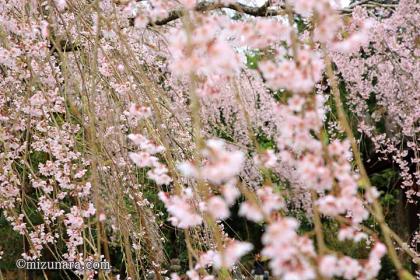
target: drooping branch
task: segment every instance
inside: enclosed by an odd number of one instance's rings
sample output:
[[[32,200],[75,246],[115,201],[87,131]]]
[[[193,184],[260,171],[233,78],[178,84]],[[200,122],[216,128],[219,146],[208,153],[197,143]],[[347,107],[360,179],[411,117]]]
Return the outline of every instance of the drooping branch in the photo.
[[[258,17],[271,16],[276,16],[284,14],[284,7],[282,6],[273,7],[270,5],[270,1],[266,1],[263,5],[259,7],[255,7],[246,5],[239,3],[230,4],[205,2],[201,2],[196,6],[194,10],[198,12],[203,12],[222,9],[224,8],[236,11],[240,13],[245,14],[252,16]],[[153,22],[149,23],[150,26],[157,25],[164,25],[181,17],[185,14],[182,9],[176,9],[178,10],[171,11],[167,17]]]
[[[285,6],[281,5],[272,6],[269,0],[259,7],[246,5],[238,2],[229,4],[218,2],[199,2],[193,10],[197,12],[206,12],[223,9],[227,9],[251,16],[258,17],[270,17],[284,15],[285,13]],[[148,26],[163,26],[184,16],[185,12],[183,9],[179,8],[169,12],[168,16],[164,18],[149,22]],[[380,5],[377,1],[371,0],[361,0],[353,3],[348,7],[338,11],[342,15],[351,14],[353,9],[357,6],[374,5]],[[62,51],[66,52],[78,50],[79,46],[71,44],[71,42],[62,42],[60,45]],[[130,25],[134,27],[134,19],[130,19]]]
[[[284,15],[285,13],[285,6],[281,5],[271,6],[270,1],[268,0],[262,6],[256,7],[238,3],[227,4],[219,2],[200,2],[194,9],[195,11],[200,12],[204,12],[223,9],[228,9],[244,14],[256,17],[266,17]],[[339,13],[344,15],[352,13],[353,9],[357,6],[375,7],[379,6],[383,7],[384,4],[377,1],[371,0],[361,0],[353,3],[349,6],[345,8],[337,10]],[[170,12],[166,18],[160,19],[149,23],[148,26],[158,26],[165,25],[175,20],[180,18],[184,15],[184,11],[181,9],[177,9]],[[387,7],[394,7],[394,4],[388,4]]]

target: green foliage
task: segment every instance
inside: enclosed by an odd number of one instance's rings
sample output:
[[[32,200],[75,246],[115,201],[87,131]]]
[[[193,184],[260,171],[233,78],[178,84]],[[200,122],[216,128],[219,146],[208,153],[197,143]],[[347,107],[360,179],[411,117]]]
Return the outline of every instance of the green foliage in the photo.
[[[400,188],[394,187],[398,181],[399,177],[397,170],[392,168],[388,168],[376,173],[371,175],[370,179],[373,185],[376,186],[381,193],[380,201],[384,209],[385,214],[389,213],[393,213],[392,209],[395,209],[399,201],[400,197]]]
[[[39,171],[39,165],[40,163],[44,163],[50,158],[48,153],[46,153],[42,151],[33,151],[30,153],[29,160],[31,165],[34,171]]]
[[[383,257],[381,261],[381,269],[378,275],[377,279],[380,280],[395,280],[399,279],[399,278],[390,258],[387,255]]]
[[[298,30],[298,33],[302,33],[307,30],[309,29],[307,24],[303,18],[299,15],[295,15],[294,20]]]
[[[0,251],[3,251],[4,253],[0,262],[0,270],[15,270],[16,266],[15,264],[16,260],[21,258],[21,254],[23,253],[23,241],[24,243],[23,237],[13,230],[9,222],[5,218],[1,213],[0,216]]]
[[[305,234],[310,232],[313,231],[314,227],[313,223],[310,220],[305,210],[301,209],[295,209],[288,212],[287,215],[296,219],[300,222],[300,225],[298,229],[298,233],[301,234]]]
[[[337,233],[340,229],[340,225],[337,222],[330,219],[323,219],[322,225],[324,230],[325,243],[328,247],[332,249],[340,252],[346,255],[351,256],[355,258],[364,259],[368,258],[369,250],[365,241],[362,241],[358,243],[349,240],[343,241],[338,240]]]
[[[247,53],[246,54],[246,63],[247,67],[254,70],[258,68],[258,64],[259,62],[262,58],[262,53],[258,51],[251,51]]]
[[[264,150],[271,149],[275,149],[276,145],[274,140],[268,137],[261,131],[259,132],[258,132],[256,136],[258,144],[259,144],[260,148]]]

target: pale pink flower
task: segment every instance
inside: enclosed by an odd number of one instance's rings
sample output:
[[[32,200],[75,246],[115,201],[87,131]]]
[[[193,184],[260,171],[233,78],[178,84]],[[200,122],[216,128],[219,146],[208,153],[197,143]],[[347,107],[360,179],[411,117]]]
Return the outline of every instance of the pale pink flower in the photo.
[[[262,238],[262,240],[264,247],[262,254],[270,258],[270,266],[274,275],[278,276],[284,279],[315,279],[316,274],[313,268],[307,260],[307,255],[315,255],[315,250],[312,242],[310,239],[297,235],[296,231],[298,227],[298,222],[292,218],[280,218],[268,226]]]
[[[206,148],[202,151],[203,155],[207,160],[203,166],[199,167],[194,165],[190,162],[185,162],[178,164],[178,168],[183,174],[185,176],[198,178],[200,175],[202,180],[203,179],[207,180],[214,184],[220,184],[228,181],[234,178],[242,169],[245,158],[243,152],[239,151],[227,151],[225,148],[225,141],[218,139],[211,139],[206,141]]]
[[[134,103],[130,105],[128,113],[129,116],[134,118],[141,119],[150,117],[152,114],[151,108],[137,104],[134,104]]]
[[[207,252],[200,254],[198,262],[195,267],[195,269],[206,268],[210,266],[214,263],[214,259],[216,255],[216,252],[212,250],[207,251]]]
[[[225,201],[219,196],[213,196],[207,201],[207,205],[206,209],[214,219],[218,220],[222,220],[227,218],[230,214],[229,209]]]
[[[319,264],[319,270],[322,275],[328,278],[332,278],[336,276],[340,275],[340,271],[336,270],[338,269],[338,260],[336,256],[334,255],[326,255],[324,256],[323,256]]]
[[[322,2],[323,0],[288,0],[286,1],[293,5],[295,11],[301,15],[305,17],[309,17],[313,12],[313,11],[316,6],[318,1]]]
[[[285,202],[283,198],[276,193],[274,193],[272,187],[269,186],[265,186],[257,190],[257,195],[261,202],[261,206],[263,210],[266,215],[270,215],[271,213],[272,212],[281,209],[285,207]]]
[[[369,257],[371,258],[375,258],[379,259],[383,257],[386,254],[387,250],[386,246],[382,243],[378,242],[376,242],[373,248],[370,253]]]
[[[243,152],[239,151],[232,151],[232,152],[225,150],[225,144],[223,140],[217,139],[211,139],[206,142],[207,148],[203,153],[207,156],[209,160],[207,164],[203,167],[201,173],[204,177],[206,179],[214,183],[215,184],[219,184],[223,182],[227,181],[237,175],[242,169],[245,158]]]
[[[276,165],[277,161],[277,158],[273,150],[269,149],[265,151],[257,154],[254,158],[254,162],[258,165],[267,168],[272,168]]]
[[[197,178],[199,175],[199,171],[197,167],[192,163],[188,161],[184,161],[186,162],[182,162],[177,165],[178,170],[182,173],[183,176],[188,177],[193,177]]]
[[[41,20],[40,31],[41,29],[41,34],[44,38],[48,38],[49,34],[49,29],[48,31],[49,26],[49,23],[47,21],[43,20],[42,22]]]
[[[66,219],[65,224],[70,228],[77,229],[82,227],[84,223],[83,219],[80,215],[80,210],[76,207],[78,206],[74,206],[71,208],[71,212],[65,215],[66,217]]]
[[[268,86],[274,89],[287,89],[296,93],[306,93],[312,90],[316,82],[320,80],[322,76],[322,72],[324,65],[320,55],[314,52],[310,52],[305,49],[301,49],[298,53],[299,66],[293,60],[284,60],[276,64],[272,61],[263,61],[259,63],[259,68],[263,74],[264,77],[267,81]]]
[[[129,155],[130,159],[139,167],[141,168],[153,166],[157,161],[158,163],[158,158],[155,157],[146,152],[140,152],[136,153],[130,152]]]
[[[179,0],[179,1],[182,5],[188,9],[193,9],[196,5],[197,0]]]
[[[387,250],[385,245],[379,242],[377,242],[374,246],[369,255],[369,257],[368,262],[364,265],[363,270],[363,275],[364,275],[366,279],[374,279],[378,274],[381,268],[381,258],[386,254]]]
[[[214,258],[214,263],[217,268],[225,267],[226,268],[231,268],[236,262],[240,260],[240,258],[252,250],[253,248],[252,244],[235,240],[230,240],[225,247],[222,252],[216,252],[216,254]]]
[[[358,224],[369,217],[369,213],[365,207],[363,206],[363,202],[358,198],[354,196],[352,197],[345,197],[341,199],[340,199],[344,208],[348,210],[348,216],[351,217],[353,225],[354,224]]]
[[[153,168],[147,172],[148,177],[156,182],[157,185],[167,185],[171,183],[172,182],[172,178],[167,174],[168,170],[166,166],[165,165],[158,162],[156,162],[153,164]]]
[[[88,208],[87,210],[82,210],[81,213],[82,211],[82,216],[86,218],[88,218],[94,215],[95,215],[96,211],[95,207],[94,207],[93,203],[89,203]]]
[[[339,270],[341,271],[340,275],[345,279],[349,280],[357,277],[362,270],[362,268],[358,261],[349,257],[345,256],[338,261]]]
[[[338,234],[338,239],[341,241],[348,240],[352,240],[355,242],[359,242],[364,239],[368,239],[368,235],[355,227],[349,226],[350,227],[341,228]]]
[[[134,22],[134,26],[137,28],[142,29],[146,27],[149,22],[149,20],[147,16],[144,14],[140,13],[135,17]],[[147,117],[151,115],[151,111],[150,110],[150,115],[145,116]],[[142,115],[141,118],[143,117]]]
[[[281,218],[268,226],[262,238],[263,243],[265,247],[262,253],[267,256],[271,258],[278,258],[276,257],[288,258],[290,254],[295,253],[296,249],[286,246],[287,245],[293,246],[294,240],[298,237],[296,231],[298,227],[298,221],[293,218],[285,218]],[[282,247],[286,250],[280,250],[285,253],[283,255],[279,255],[277,250]]]
[[[13,230],[17,231],[19,234],[24,235],[26,230],[26,223],[23,222],[25,215],[23,214],[19,214],[18,218],[16,220],[12,220],[11,225],[13,226]]]
[[[190,280],[200,280],[200,277],[197,271],[193,270],[190,270],[186,272],[187,275]]]
[[[65,0],[54,0],[56,6],[58,10],[62,12],[63,11],[64,11],[67,6],[67,1]]]
[[[302,110],[303,106],[305,103],[305,99],[300,96],[295,94],[289,99],[288,100],[288,104],[290,109],[296,112],[300,112]]]
[[[370,203],[371,203],[380,196],[380,194],[376,187],[370,187],[370,188],[366,190],[365,195],[366,200]]]
[[[117,70],[120,72],[123,72],[125,68],[126,67],[122,64],[118,64],[117,66]]]
[[[360,50],[361,47],[366,47],[369,42],[369,30],[374,26],[374,21],[370,19],[367,19],[360,23],[360,29],[352,34],[348,37],[343,40],[333,43],[332,48],[335,52],[336,51],[343,53],[353,53]]]
[[[130,134],[129,133],[128,138],[132,141],[138,146],[143,149],[149,142],[149,140],[144,136],[140,134]]]
[[[142,135],[140,134],[129,134],[128,137],[129,139],[139,146],[139,148],[150,154],[154,154],[161,153],[165,150],[163,146],[157,144],[151,141]]]
[[[240,208],[238,214],[245,217],[249,220],[255,222],[260,222],[263,220],[264,216],[260,209],[257,206],[250,202],[246,201],[241,203]]]
[[[170,278],[172,280],[181,280],[181,279],[177,273],[171,273]]]
[[[328,195],[319,199],[318,198],[317,204],[321,213],[331,216],[336,216],[344,212],[341,204],[341,200],[340,200],[336,197],[332,195]]]
[[[106,219],[106,215],[104,213],[100,213],[99,216],[99,220],[100,222],[104,222]]]
[[[176,195],[170,196],[163,192],[159,192],[159,198],[163,201],[165,205],[167,210],[171,216],[169,219],[173,225],[181,228],[185,228],[192,227],[198,225],[202,223],[202,217],[199,215],[191,201],[192,196],[191,189],[186,189],[180,196]]]
[[[236,186],[235,187],[236,180],[230,180],[221,187],[221,192],[224,198],[228,205],[233,205],[238,197],[240,196],[240,192]]]

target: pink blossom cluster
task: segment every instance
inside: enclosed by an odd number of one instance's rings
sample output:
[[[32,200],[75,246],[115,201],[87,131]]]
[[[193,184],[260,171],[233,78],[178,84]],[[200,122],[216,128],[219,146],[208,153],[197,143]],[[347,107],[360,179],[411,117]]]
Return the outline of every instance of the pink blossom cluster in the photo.
[[[64,117],[67,112],[68,99],[62,93],[63,78],[57,58],[51,54],[49,36],[52,29],[33,3],[22,1],[5,2],[1,1],[0,6],[1,13],[0,20],[5,35],[0,48],[0,65],[2,72],[0,82],[0,140],[1,144],[0,153],[0,206],[2,213],[11,224],[14,230],[24,237],[28,245],[23,254],[23,258],[35,260],[42,258],[46,250],[50,250],[61,240],[68,244],[66,252],[58,257],[65,260],[67,255],[80,255],[81,231],[90,217],[95,213],[90,194],[91,185],[87,175],[90,162],[79,150],[76,136],[81,134],[81,125],[74,122],[68,122]],[[82,205],[89,205],[88,212],[77,223],[78,231],[74,227],[70,218],[69,223],[64,222],[73,212],[82,211]],[[35,220],[24,210],[29,204],[40,218]],[[26,21],[22,22],[20,11],[24,11],[25,7],[32,10]],[[59,10],[65,10],[66,1],[53,1]],[[60,234],[60,224],[74,228],[65,234]]]
[[[420,195],[418,185],[419,180],[418,163],[418,145],[416,139],[419,131],[417,122],[419,118],[418,103],[418,84],[420,69],[420,64],[418,60],[418,44],[414,38],[417,31],[415,22],[419,20],[417,1],[403,0],[392,15],[385,19],[371,17],[362,9],[358,8],[354,10],[351,23],[347,28],[348,32],[357,33],[367,28],[365,22],[371,27],[367,30],[368,40],[364,39],[369,45],[365,44],[361,46],[366,55],[362,56],[356,49],[348,54],[333,53],[339,71],[343,76],[349,93],[348,100],[351,109],[361,120],[359,124],[359,130],[373,142],[375,151],[379,154],[379,160],[390,160],[398,165],[403,179],[401,187],[405,189],[407,197],[410,202],[416,202]],[[369,100],[376,100],[376,105],[372,107]],[[379,124],[383,124],[384,128],[380,130],[376,128]]]
[[[172,215],[169,219],[173,225],[182,228],[186,228],[198,225],[202,223],[202,219],[201,215],[197,212],[196,208],[197,208],[194,204],[193,193],[191,189],[187,188],[188,189],[184,189],[181,195],[175,195],[169,196],[168,194],[161,192],[159,193],[159,197],[164,203],[168,212]]]
[[[196,179],[200,179],[207,180],[213,184],[220,184],[228,181],[233,178],[241,171],[244,161],[244,154],[240,151],[230,151],[226,150],[224,141],[220,139],[211,139],[206,141],[206,147],[201,152],[205,160],[202,166],[198,165],[198,166],[191,162],[184,162],[179,164],[178,167],[182,174],[187,177],[192,177]]]
[[[386,251],[386,247],[381,243],[376,243],[373,247],[369,255],[367,262],[361,263],[355,260],[348,257],[342,257],[340,258],[334,255],[329,255],[323,256],[320,262],[320,270],[323,276],[330,278],[337,277],[341,277],[345,279],[372,279],[377,276],[381,266],[381,258],[385,255]]]
[[[351,35],[343,39],[339,33],[342,26],[341,18],[328,1],[292,1],[292,5],[296,12],[305,17],[314,16],[317,20],[312,37],[313,43],[293,42],[291,27],[278,21],[261,21],[254,25],[246,21],[229,23],[225,16],[209,16],[189,11],[181,29],[177,26],[168,33],[170,55],[168,69],[173,75],[186,79],[191,78],[199,84],[198,91],[202,98],[201,102],[207,106],[206,99],[209,95],[222,99],[224,91],[235,90],[228,85],[237,74],[240,61],[236,61],[238,47],[265,48],[281,40],[289,45],[302,44],[292,52],[276,46],[273,59],[263,59],[258,66],[266,86],[275,90],[286,90],[294,94],[284,103],[273,106],[277,130],[274,134],[278,151],[269,150],[255,156],[257,165],[274,170],[279,164],[288,168],[298,180],[295,184],[314,193],[316,197],[312,204],[322,214],[333,218],[341,216],[352,224],[339,230],[340,240],[351,239],[356,242],[366,239],[366,234],[361,232],[358,226],[369,217],[369,213],[358,193],[358,175],[351,166],[352,157],[349,142],[338,139],[325,143],[323,125],[327,110],[325,105],[328,96],[313,93],[315,85],[323,78],[325,68],[323,54],[325,48],[347,53],[367,44],[367,34],[371,26],[370,22],[362,21]],[[298,222],[290,218],[277,217],[275,213],[286,206],[283,198],[268,185],[255,191],[255,200],[249,198],[241,204],[239,213],[256,222],[268,221],[267,232],[263,238],[265,247],[263,253],[270,258],[271,267],[274,274],[286,279],[314,279],[319,271],[311,263],[319,257],[309,237],[297,235]],[[208,140],[201,154],[203,162],[184,162],[178,165],[182,175],[194,179],[197,184],[224,185],[240,173],[246,160],[242,152],[225,151],[223,142],[219,140]],[[208,213],[214,219],[224,219],[229,216],[227,197],[223,192],[228,188],[222,188],[222,196],[212,194],[202,198],[197,185],[193,187],[171,196],[161,193],[161,197],[171,215],[172,224],[184,228],[200,225],[205,221],[200,213]],[[378,271],[374,268],[383,254],[372,253],[372,271],[362,275],[360,262],[348,256],[341,258],[338,266],[331,275],[341,276],[347,279],[373,279]],[[199,279],[199,273],[190,270],[188,274],[191,279]],[[184,6],[192,10],[195,4],[191,2]],[[210,258],[213,250],[203,256]],[[234,43],[230,38],[238,38]]]
[[[323,68],[323,64],[322,60],[317,53],[302,49],[298,53],[298,58],[299,63],[288,59],[277,63],[270,61],[261,62],[259,67],[267,81],[268,86],[274,89],[286,89],[295,92],[307,92],[314,88],[315,83],[319,81],[321,77]]]
[[[139,152],[130,152],[129,155],[130,158],[138,167],[143,168],[150,167],[151,169],[147,172],[148,178],[154,181],[159,185],[168,185],[172,181],[171,177],[167,174],[168,172],[166,165],[160,163],[158,158],[153,155],[161,153],[166,149],[164,147],[153,142],[148,139],[140,134],[130,134],[128,137],[131,141],[139,147],[141,151]],[[130,116],[136,117],[140,117],[144,118],[150,115],[150,108],[144,108],[140,106],[133,105],[130,109]]]
[[[261,253],[270,258],[270,266],[274,275],[281,277],[283,279],[315,279],[316,275],[315,269],[310,265],[310,259],[316,256],[314,246],[311,240],[306,237],[299,236],[296,232],[299,224],[295,219],[286,217],[279,219],[268,226],[262,238],[262,242],[266,245]]]
[[[192,280],[208,280],[217,279],[212,275],[200,275],[200,270],[210,267],[214,266],[216,268],[231,268],[239,261],[241,257],[248,253],[253,248],[252,244],[246,242],[242,242],[235,240],[227,240],[226,243],[221,252],[210,250],[206,252],[201,254],[195,267],[187,272],[187,276]],[[180,277],[175,273],[171,274],[171,279],[180,279]]]

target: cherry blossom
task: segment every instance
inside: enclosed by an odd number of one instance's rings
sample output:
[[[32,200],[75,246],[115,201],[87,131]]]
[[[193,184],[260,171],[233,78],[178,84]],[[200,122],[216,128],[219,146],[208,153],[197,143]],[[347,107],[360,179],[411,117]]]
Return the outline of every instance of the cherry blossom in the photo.
[[[192,203],[193,194],[191,189],[185,189],[181,195],[176,195],[170,196],[162,192],[159,193],[159,197],[164,203],[168,211],[172,215],[169,219],[173,225],[182,228],[186,228],[202,224],[202,218],[195,208],[195,207]]]
[[[224,141],[219,139],[211,139],[206,142],[206,148],[201,152],[207,159],[203,166],[198,167],[189,162],[184,162],[178,165],[179,170],[186,176],[204,179],[216,184],[220,184],[228,181],[233,178],[241,171],[244,161],[244,154],[240,151],[230,151],[226,150]]]
[[[230,240],[232,241],[228,241],[228,243],[222,252],[217,252],[214,257],[214,263],[216,267],[226,267],[228,268],[233,266],[236,262],[240,260],[240,258],[252,250],[253,247],[252,244],[246,242],[242,242],[234,240]]]

